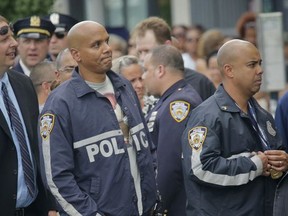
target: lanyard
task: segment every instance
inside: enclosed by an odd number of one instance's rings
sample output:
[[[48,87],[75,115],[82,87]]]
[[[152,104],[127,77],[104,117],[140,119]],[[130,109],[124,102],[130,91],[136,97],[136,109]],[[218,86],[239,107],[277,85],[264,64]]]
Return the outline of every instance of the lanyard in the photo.
[[[251,121],[253,128],[256,132],[258,135],[265,150],[269,150],[270,148],[270,146],[267,140],[267,138],[263,130],[260,126],[257,121],[255,110],[251,103],[249,101],[248,104],[248,108],[249,117]]]

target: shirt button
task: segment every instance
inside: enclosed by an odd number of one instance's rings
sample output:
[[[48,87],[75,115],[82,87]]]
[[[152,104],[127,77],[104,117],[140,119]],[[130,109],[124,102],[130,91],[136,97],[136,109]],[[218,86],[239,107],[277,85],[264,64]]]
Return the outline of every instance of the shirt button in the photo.
[[[13,174],[17,175],[18,172],[15,168],[13,171]]]
[[[13,199],[15,199],[16,201],[17,195],[15,194],[13,194]]]

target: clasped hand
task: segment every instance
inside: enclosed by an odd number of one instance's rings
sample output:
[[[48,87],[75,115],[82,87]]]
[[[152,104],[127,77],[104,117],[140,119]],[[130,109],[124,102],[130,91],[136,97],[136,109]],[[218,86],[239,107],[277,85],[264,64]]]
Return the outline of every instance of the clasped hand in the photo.
[[[265,153],[259,151],[257,154],[261,160],[263,165],[263,175],[265,176],[269,176],[270,174],[270,169],[272,169],[281,172],[286,172],[288,168],[288,155],[285,151],[281,150],[268,150],[264,152]]]

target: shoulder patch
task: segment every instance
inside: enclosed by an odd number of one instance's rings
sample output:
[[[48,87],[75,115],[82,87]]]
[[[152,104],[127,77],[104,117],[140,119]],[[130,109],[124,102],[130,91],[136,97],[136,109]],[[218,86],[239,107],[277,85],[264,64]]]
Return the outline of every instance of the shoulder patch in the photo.
[[[45,114],[41,116],[40,121],[40,131],[41,137],[45,140],[49,137],[52,130],[54,126],[54,123],[55,115],[51,114]]]
[[[188,102],[184,101],[174,101],[170,103],[170,112],[171,116],[176,120],[174,121],[180,122],[184,120],[187,116],[190,110],[190,104]]]
[[[202,148],[202,146],[206,138],[207,130],[207,128],[202,126],[198,126],[191,129],[188,133],[188,140],[190,145],[193,149],[197,151]]]

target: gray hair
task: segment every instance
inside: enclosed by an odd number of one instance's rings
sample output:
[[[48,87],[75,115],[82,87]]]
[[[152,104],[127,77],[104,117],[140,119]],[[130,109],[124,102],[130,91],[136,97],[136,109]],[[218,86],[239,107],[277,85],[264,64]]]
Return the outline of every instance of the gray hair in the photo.
[[[67,48],[63,50],[57,55],[57,57],[55,61],[57,72],[60,68],[61,70],[62,65],[61,64],[63,56],[67,54],[68,53],[70,53],[70,50]]]
[[[134,64],[139,64],[139,62],[138,58],[132,55],[124,55],[126,56],[122,56],[113,60],[112,62],[112,66],[111,70],[119,74],[121,74],[122,68],[124,68]]]
[[[184,64],[182,56],[180,52],[176,47],[169,45],[161,45],[151,50],[151,63],[156,66],[157,65],[161,64],[167,67],[169,67],[177,70],[184,74]]]

